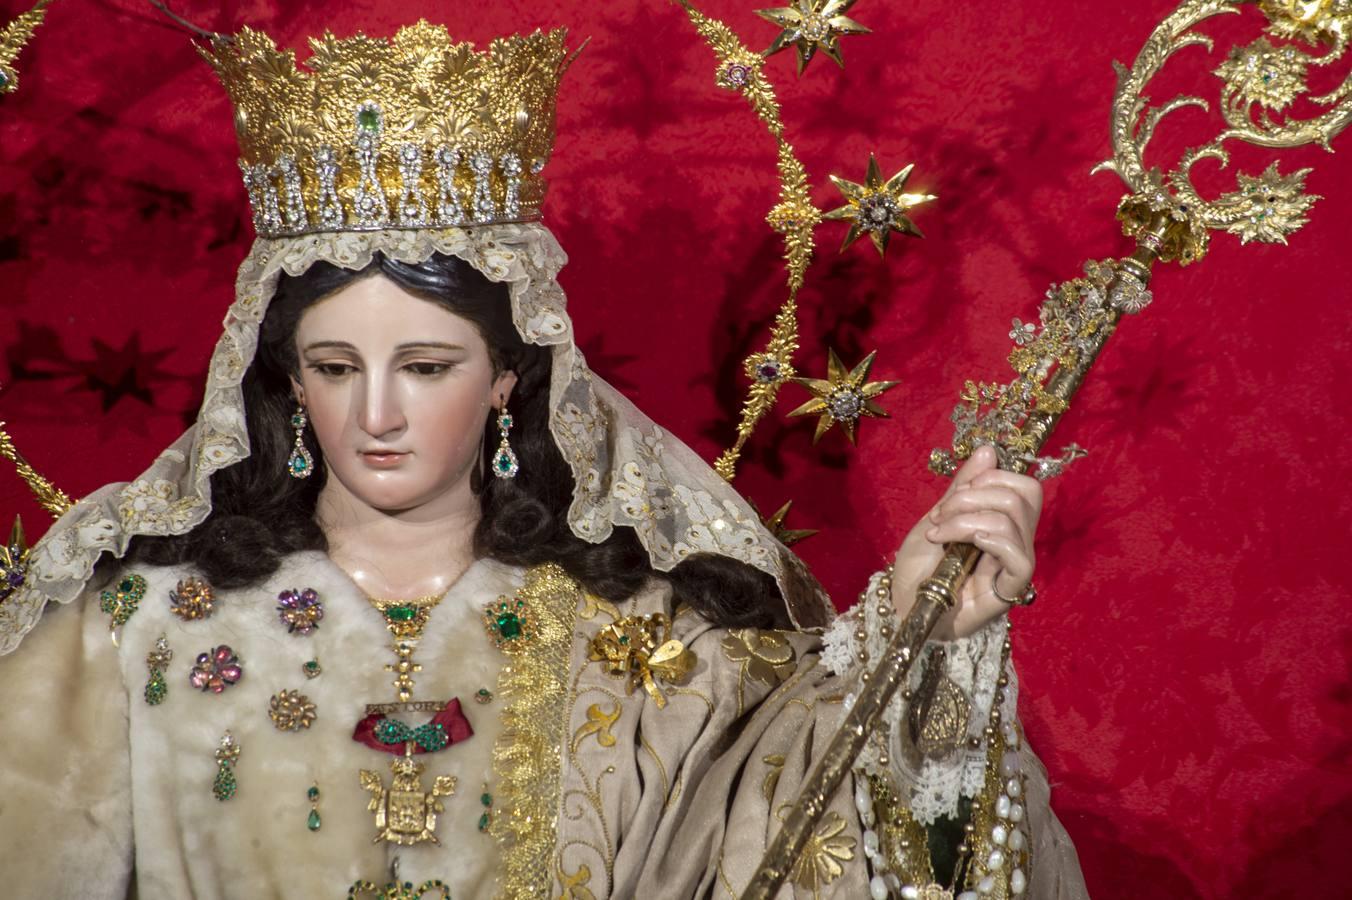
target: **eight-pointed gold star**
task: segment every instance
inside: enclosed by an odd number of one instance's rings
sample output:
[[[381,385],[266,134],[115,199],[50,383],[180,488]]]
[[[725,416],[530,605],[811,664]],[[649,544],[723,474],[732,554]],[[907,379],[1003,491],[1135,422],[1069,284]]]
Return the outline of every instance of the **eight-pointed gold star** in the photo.
[[[789,417],[820,414],[813,440],[814,445],[837,421],[841,424],[850,442],[854,443],[857,424],[861,416],[888,418],[889,414],[875,403],[874,399],[900,382],[895,381],[867,382],[867,376],[876,356],[877,350],[872,352],[852,370],[848,372],[833,348],[829,351],[828,368],[828,379],[795,378],[791,380],[808,389],[814,395],[813,399],[789,413]]]
[[[866,231],[880,254],[884,254],[892,232],[897,231],[917,237],[924,237],[906,215],[914,206],[936,199],[935,195],[903,192],[914,166],[910,164],[884,183],[876,157],[871,153],[865,183],[860,185],[831,174],[830,179],[847,200],[846,204],[823,215],[823,220],[851,220],[851,225],[841,248],[841,253]]]
[[[793,44],[797,50],[798,73],[801,75],[818,50],[843,67],[843,60],[840,55],[839,38],[844,35],[869,33],[869,29],[844,15],[858,0],[799,0],[791,6],[756,11],[758,15],[783,29],[763,55],[767,57]]]

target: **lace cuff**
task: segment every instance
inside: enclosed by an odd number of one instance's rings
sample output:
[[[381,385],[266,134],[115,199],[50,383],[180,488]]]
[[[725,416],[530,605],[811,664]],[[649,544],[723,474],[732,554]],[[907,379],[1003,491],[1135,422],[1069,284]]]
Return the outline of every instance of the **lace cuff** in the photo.
[[[984,785],[986,753],[981,740],[995,700],[1008,624],[1003,616],[970,637],[949,641],[930,641],[909,674],[906,689],[894,697],[883,714],[878,735],[862,750],[857,766],[869,774],[887,777],[906,796],[915,819],[924,826],[943,816],[956,817],[960,797],[974,798]],[[822,663],[838,675],[856,677],[863,668],[863,657],[876,662],[887,648],[877,603],[867,602],[875,597],[887,598],[882,572],[875,574],[860,602],[836,619],[823,637]],[[1001,716],[1005,722],[1014,722],[1018,687],[1011,664],[1004,673],[1008,680]],[[911,712],[922,705],[928,708],[924,722]],[[853,704],[853,692],[844,700],[847,708]]]

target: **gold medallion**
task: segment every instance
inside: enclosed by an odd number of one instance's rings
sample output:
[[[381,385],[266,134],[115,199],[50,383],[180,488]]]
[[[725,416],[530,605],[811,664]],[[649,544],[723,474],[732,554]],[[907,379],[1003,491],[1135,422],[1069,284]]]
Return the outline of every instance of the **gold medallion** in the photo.
[[[421,776],[426,767],[412,758],[410,743],[404,756],[395,758],[391,763],[393,782],[387,789],[377,771],[360,770],[360,781],[362,788],[372,794],[367,810],[375,813],[376,836],[372,843],[384,841],[402,845],[412,845],[428,841],[440,846],[441,842],[434,833],[437,814],[445,811],[441,798],[453,796],[457,781],[456,777],[446,775],[436,776],[432,790],[425,793],[421,783]]]

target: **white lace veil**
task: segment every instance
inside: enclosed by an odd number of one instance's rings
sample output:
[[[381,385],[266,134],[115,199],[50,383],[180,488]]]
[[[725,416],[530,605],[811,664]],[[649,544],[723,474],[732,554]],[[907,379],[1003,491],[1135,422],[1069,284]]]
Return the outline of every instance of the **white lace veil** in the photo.
[[[667,572],[691,553],[713,553],[741,561],[775,577],[794,626],[815,630],[825,626],[833,614],[829,601],[798,558],[777,541],[746,502],[685,444],[662,430],[617,391],[590,371],[577,347],[557,276],[567,258],[551,233],[539,223],[454,228],[324,232],[284,238],[259,238],[238,271],[236,296],[211,359],[204,401],[197,421],[134,481],[104,486],[79,502],[32,548],[27,582],[0,609],[0,656],[14,649],[50,601],[69,603],[81,593],[102,553],[122,557],[134,535],[182,535],[204,521],[211,509],[210,474],[250,454],[240,382],[255,353],[260,325],[282,272],[299,275],[320,259],[350,269],[365,268],[377,251],[404,262],[418,264],[437,252],[464,259],[492,281],[508,283],[515,325],[525,342],[552,347],[549,430],[573,474],[576,489],[567,517],[574,534],[593,543],[606,539],[616,525],[633,526],[655,569]]]

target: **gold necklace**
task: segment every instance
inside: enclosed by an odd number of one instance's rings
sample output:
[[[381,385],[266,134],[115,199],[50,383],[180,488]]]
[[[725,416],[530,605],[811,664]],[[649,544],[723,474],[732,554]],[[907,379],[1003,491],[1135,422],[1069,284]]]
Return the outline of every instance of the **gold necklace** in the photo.
[[[422,666],[412,661],[412,656],[430,618],[430,612],[449,594],[449,589],[441,594],[427,595],[409,600],[386,600],[366,595],[368,600],[375,609],[380,612],[387,628],[394,638],[393,650],[397,658],[397,662],[385,665],[385,670],[395,674],[394,686],[400,703],[410,702],[414,685],[412,675],[421,671]]]

